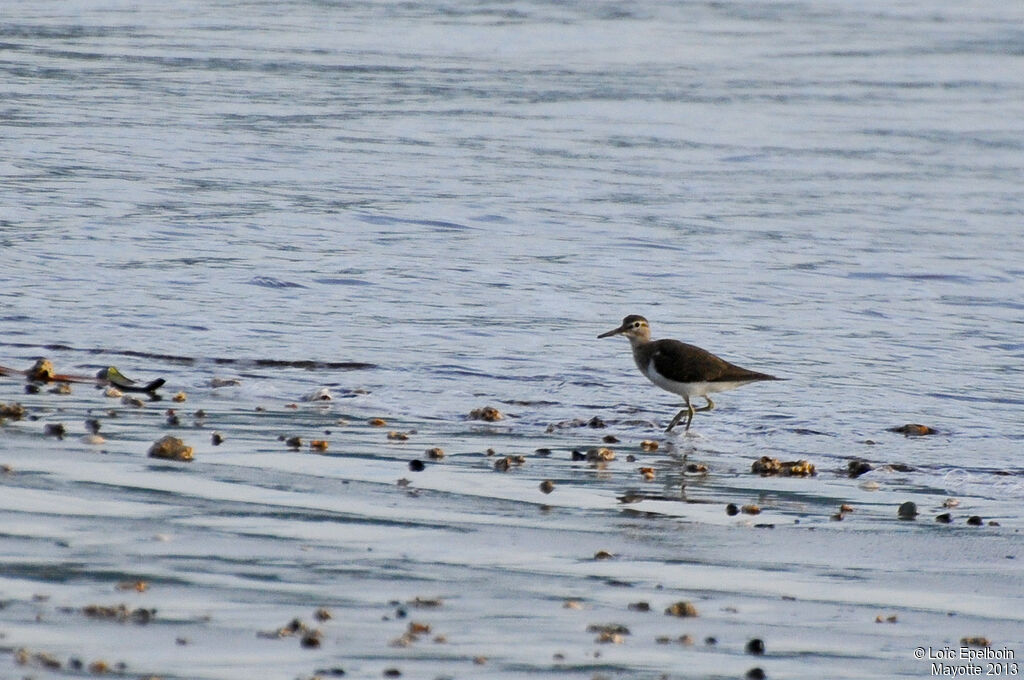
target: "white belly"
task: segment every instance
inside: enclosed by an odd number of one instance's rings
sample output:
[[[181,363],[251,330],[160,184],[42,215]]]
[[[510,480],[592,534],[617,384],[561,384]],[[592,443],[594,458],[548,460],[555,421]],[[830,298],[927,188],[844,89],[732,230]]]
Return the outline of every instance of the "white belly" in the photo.
[[[733,381],[699,382],[687,383],[677,382],[663,377],[654,370],[654,363],[652,360],[643,372],[652,383],[665,390],[684,397],[705,396],[710,393],[715,393],[733,389],[754,381]]]

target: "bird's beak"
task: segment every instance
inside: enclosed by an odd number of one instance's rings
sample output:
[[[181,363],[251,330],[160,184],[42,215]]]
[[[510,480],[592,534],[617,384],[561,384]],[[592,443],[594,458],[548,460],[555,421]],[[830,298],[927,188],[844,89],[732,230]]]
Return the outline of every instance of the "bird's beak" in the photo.
[[[626,329],[625,325],[607,332],[603,333],[598,336],[599,339],[623,333]]]

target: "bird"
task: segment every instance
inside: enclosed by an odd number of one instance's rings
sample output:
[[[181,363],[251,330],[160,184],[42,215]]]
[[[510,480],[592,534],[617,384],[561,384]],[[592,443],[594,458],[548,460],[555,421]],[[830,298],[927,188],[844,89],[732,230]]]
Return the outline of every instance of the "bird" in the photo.
[[[649,321],[642,316],[633,314],[625,317],[619,327],[599,335],[598,339],[618,335],[625,335],[630,342],[635,363],[642,374],[658,387],[683,397],[685,406],[671,421],[665,431],[670,433],[686,414],[685,431],[689,431],[695,412],[711,410],[716,406],[708,394],[733,389],[756,381],[783,380],[772,375],[746,369],[731,363],[699,347],[671,339],[652,340]],[[706,405],[695,409],[691,402],[691,397],[700,396],[706,400]]]

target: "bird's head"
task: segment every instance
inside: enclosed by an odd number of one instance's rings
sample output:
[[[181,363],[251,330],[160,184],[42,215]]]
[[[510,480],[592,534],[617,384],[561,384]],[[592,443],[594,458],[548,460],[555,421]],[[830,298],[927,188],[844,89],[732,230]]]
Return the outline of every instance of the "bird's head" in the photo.
[[[598,338],[603,338],[621,334],[627,336],[632,343],[634,340],[646,342],[650,340],[651,334],[649,323],[643,316],[637,315],[628,315],[623,319],[622,323],[619,327],[598,336]]]

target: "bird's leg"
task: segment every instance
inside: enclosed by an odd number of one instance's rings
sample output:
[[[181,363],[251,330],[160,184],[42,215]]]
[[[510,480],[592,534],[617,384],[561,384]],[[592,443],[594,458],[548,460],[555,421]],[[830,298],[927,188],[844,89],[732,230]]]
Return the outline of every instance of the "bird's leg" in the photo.
[[[704,397],[708,403],[704,406],[699,408],[692,409],[696,412],[701,411],[709,411],[715,408],[715,405],[711,399],[711,398],[705,395]]]
[[[680,421],[684,413],[688,414],[688,417],[685,430],[688,430],[694,414],[694,409],[691,404],[688,397],[684,396],[686,407],[678,412],[666,429],[666,432],[670,432]]]

